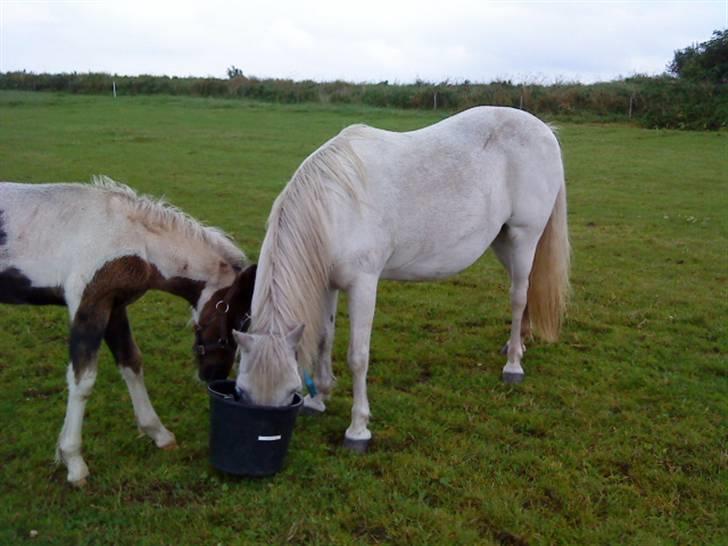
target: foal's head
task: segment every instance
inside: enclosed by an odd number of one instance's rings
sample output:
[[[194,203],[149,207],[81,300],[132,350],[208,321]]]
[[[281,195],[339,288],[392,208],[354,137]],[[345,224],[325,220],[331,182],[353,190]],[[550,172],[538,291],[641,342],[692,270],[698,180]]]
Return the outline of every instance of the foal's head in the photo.
[[[239,274],[231,286],[216,291],[202,307],[195,328],[195,344],[193,348],[198,361],[198,377],[205,382],[227,378],[233,364],[237,347],[232,335],[233,329],[240,331],[247,330],[256,271],[255,263]]]
[[[284,406],[292,403],[294,396],[302,386],[296,354],[297,348],[305,326],[301,325],[282,335],[247,333],[232,331],[240,349],[239,367],[236,388],[242,399],[252,404],[268,406]]]

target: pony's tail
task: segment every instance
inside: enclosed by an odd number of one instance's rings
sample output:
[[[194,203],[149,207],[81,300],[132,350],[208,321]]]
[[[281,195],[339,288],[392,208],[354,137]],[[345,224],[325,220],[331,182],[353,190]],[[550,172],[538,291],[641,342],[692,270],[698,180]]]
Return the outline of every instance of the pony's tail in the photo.
[[[527,298],[530,321],[537,335],[546,341],[554,343],[558,338],[568,299],[570,287],[569,279],[570,269],[570,246],[568,234],[566,196],[565,186],[562,182],[552,213],[538,243],[529,279],[529,286]]]

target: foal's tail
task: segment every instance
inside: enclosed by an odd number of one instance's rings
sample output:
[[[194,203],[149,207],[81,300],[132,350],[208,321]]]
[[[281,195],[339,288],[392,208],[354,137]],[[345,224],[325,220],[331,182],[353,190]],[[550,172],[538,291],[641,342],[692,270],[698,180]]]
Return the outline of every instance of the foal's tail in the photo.
[[[566,193],[563,182],[551,215],[538,243],[529,279],[529,286],[527,299],[529,317],[535,332],[543,339],[550,342],[557,341],[569,294],[570,254],[567,220]]]

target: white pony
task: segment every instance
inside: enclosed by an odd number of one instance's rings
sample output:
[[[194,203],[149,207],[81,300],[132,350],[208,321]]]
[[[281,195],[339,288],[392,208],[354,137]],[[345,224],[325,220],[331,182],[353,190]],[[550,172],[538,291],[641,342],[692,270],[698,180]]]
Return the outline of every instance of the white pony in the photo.
[[[515,383],[524,377],[521,361],[531,326],[544,340],[556,341],[568,294],[570,253],[568,237],[564,175],[559,144],[551,129],[532,115],[512,108],[476,107],[417,131],[398,133],[357,125],[345,129],[304,161],[273,205],[260,255],[248,333],[232,332],[241,348],[237,385],[239,393],[258,405],[286,405],[301,386],[300,369],[313,371],[318,394],[306,398],[306,407],[323,412],[332,387],[331,354],[338,290],[348,292],[351,333],[347,360],[353,376],[352,421],[345,434],[345,446],[364,451],[371,437],[366,386],[370,339],[379,278],[416,281],[445,278],[467,268],[491,246],[511,277],[512,322],[503,379]]]

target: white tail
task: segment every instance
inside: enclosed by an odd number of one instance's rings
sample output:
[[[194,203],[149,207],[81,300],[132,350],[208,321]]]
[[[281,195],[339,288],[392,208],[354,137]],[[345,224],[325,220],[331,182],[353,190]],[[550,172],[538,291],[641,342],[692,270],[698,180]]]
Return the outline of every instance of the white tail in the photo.
[[[554,343],[558,338],[569,295],[570,253],[571,255],[568,233],[566,197],[565,186],[562,184],[549,220],[542,234],[537,247],[529,279],[528,300],[528,312],[533,328],[537,335],[546,341]]]

